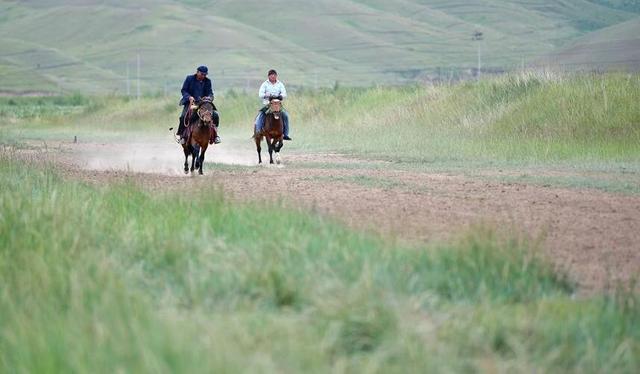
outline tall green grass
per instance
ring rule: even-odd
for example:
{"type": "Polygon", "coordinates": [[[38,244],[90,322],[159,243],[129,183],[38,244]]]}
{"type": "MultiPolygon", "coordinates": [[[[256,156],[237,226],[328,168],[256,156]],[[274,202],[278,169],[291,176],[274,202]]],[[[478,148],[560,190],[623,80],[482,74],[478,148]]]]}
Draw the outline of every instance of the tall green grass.
{"type": "Polygon", "coordinates": [[[558,76],[547,74],[524,73],[452,86],[427,87],[377,88],[365,91],[345,89],[315,97],[311,100],[304,98],[294,102],[292,112],[298,114],[296,131],[306,147],[313,148],[321,147],[391,159],[437,162],[444,160],[484,161],[491,160],[552,162],[566,160],[638,160],[640,151],[640,75],[590,75],[558,76]]]}
{"type": "Polygon", "coordinates": [[[572,300],[573,286],[535,253],[527,241],[480,230],[453,242],[430,248],[408,248],[346,229],[329,220],[279,206],[228,203],[217,191],[203,191],[188,198],[169,194],[150,194],[130,183],[98,188],[62,179],[55,171],[33,167],[4,154],[0,160],[0,372],[97,372],[132,371],[179,372],[207,371],[226,372],[391,372],[487,370],[486,364],[507,370],[604,371],[637,372],[639,352],[638,301],[636,296],[572,300]]]}
{"type": "Polygon", "coordinates": [[[31,120],[35,118],[50,118],[56,116],[65,115],[80,111],[89,103],[88,97],[78,94],[66,96],[53,96],[49,97],[45,96],[37,97],[0,97],[0,119],[27,119],[31,120]]]}
{"type": "MultiPolygon", "coordinates": [[[[292,133],[297,140],[287,144],[287,148],[309,151],[341,151],[363,156],[399,161],[427,163],[477,163],[506,162],[522,163],[591,162],[637,162],[640,155],[640,74],[605,74],[556,75],[531,72],[449,86],[423,87],[338,88],[330,90],[292,92],[285,104],[290,113],[292,133]]],[[[123,138],[132,131],[161,136],[166,134],[169,127],[176,127],[180,109],[177,97],[157,97],[138,100],[115,97],[83,97],[77,95],[65,100],[58,98],[40,98],[46,105],[12,99],[0,100],[0,116],[13,125],[7,128],[15,137],[40,138],[68,138],[71,134],[84,133],[123,138]],[[45,115],[28,116],[29,111],[41,112],[45,115]],[[20,105],[8,105],[7,100],[12,102],[20,105]]],[[[250,136],[255,115],[260,104],[256,96],[231,91],[219,91],[216,102],[221,115],[222,133],[250,136]]]]}

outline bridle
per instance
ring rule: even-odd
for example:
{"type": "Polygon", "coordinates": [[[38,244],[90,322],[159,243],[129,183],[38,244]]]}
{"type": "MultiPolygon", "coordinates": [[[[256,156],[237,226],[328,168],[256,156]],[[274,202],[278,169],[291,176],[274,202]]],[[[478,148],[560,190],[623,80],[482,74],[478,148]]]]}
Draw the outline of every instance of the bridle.
{"type": "MultiPolygon", "coordinates": [[[[201,101],[197,106],[196,112],[200,120],[207,126],[212,122],[213,110],[213,104],[211,99],[206,98],[201,100],[201,101]],[[211,105],[210,109],[202,108],[207,102],[211,105]]],[[[190,120],[193,107],[190,105],[185,116],[185,127],[190,126],[190,120]]]]}
{"type": "Polygon", "coordinates": [[[275,119],[279,119],[280,118],[281,106],[281,101],[277,99],[274,99],[270,101],[269,106],[270,109],[272,114],[273,114],[275,119]],[[273,110],[272,111],[273,105],[274,104],[278,104],[278,109],[277,111],[273,110]]]}
{"type": "Polygon", "coordinates": [[[197,110],[197,114],[201,121],[207,124],[212,121],[213,109],[214,108],[208,109],[204,109],[202,103],[201,105],[197,110]]]}

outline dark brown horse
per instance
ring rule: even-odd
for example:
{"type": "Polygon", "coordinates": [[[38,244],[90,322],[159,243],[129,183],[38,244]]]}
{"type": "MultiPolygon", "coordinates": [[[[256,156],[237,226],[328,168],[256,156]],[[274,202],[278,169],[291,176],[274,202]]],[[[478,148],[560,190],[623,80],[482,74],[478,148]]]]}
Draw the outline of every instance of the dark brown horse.
{"type": "Polygon", "coordinates": [[[189,123],[185,123],[185,130],[187,133],[187,139],[186,143],[182,145],[185,157],[184,170],[185,174],[189,173],[188,162],[188,156],[191,155],[192,159],[190,170],[192,173],[196,167],[201,176],[203,173],[203,165],[206,151],[209,145],[217,134],[216,131],[216,124],[218,116],[215,112],[215,106],[210,98],[205,97],[195,105],[191,106],[190,110],[185,117],[185,122],[189,121],[189,123]]]}
{"type": "Polygon", "coordinates": [[[276,162],[280,165],[280,157],[279,152],[283,145],[283,118],[281,114],[281,108],[282,104],[280,100],[276,99],[272,99],[269,105],[269,109],[265,114],[264,124],[262,131],[253,133],[257,149],[259,163],[262,163],[261,154],[261,143],[263,136],[265,139],[267,144],[270,157],[270,164],[274,164],[273,155],[274,150],[276,154],[276,162]]]}

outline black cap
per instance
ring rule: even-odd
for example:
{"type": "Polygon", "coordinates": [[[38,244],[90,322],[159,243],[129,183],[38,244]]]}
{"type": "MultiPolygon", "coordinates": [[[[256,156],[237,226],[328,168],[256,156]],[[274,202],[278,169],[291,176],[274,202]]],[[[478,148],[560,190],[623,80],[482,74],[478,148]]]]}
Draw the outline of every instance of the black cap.
{"type": "Polygon", "coordinates": [[[207,73],[208,75],[208,70],[207,66],[202,65],[197,68],[197,72],[198,71],[206,75],[207,73]]]}

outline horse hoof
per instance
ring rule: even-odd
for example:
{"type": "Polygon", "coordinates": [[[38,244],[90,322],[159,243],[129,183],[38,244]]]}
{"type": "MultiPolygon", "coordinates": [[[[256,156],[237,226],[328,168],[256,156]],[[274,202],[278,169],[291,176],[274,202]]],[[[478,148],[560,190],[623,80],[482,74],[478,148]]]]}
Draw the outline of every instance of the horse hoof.
{"type": "Polygon", "coordinates": [[[199,171],[199,175],[203,175],[203,172],[201,171],[199,171]]]}
{"type": "Polygon", "coordinates": [[[190,172],[188,170],[184,170],[184,173],[187,174],[190,172]]]}
{"type": "Polygon", "coordinates": [[[279,154],[280,153],[276,154],[276,156],[275,161],[276,159],[276,164],[280,164],[281,162],[281,158],[279,154]]]}

